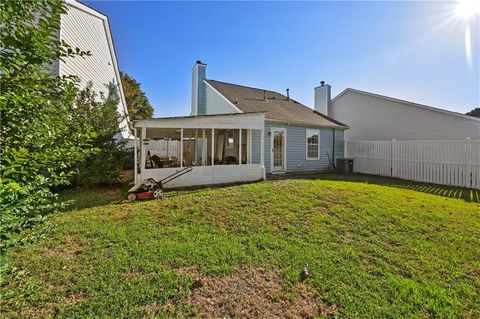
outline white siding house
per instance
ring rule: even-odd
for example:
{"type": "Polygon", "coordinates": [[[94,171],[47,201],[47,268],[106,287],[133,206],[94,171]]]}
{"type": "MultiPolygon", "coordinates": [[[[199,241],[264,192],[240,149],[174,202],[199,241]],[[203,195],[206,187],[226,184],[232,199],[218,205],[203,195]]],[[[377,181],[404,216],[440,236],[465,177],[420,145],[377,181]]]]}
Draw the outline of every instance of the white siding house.
{"type": "Polygon", "coordinates": [[[391,140],[394,138],[399,141],[438,140],[451,140],[480,139],[480,119],[458,113],[397,99],[354,89],[348,88],[331,100],[328,106],[328,116],[348,125],[350,129],[345,132],[345,139],[353,141],[391,140]]]}
{"type": "Polygon", "coordinates": [[[80,86],[83,87],[91,80],[94,91],[108,93],[108,85],[112,84],[118,87],[120,96],[120,102],[118,106],[118,112],[125,117],[122,126],[122,136],[127,139],[130,135],[128,127],[128,112],[120,77],[119,68],[116,56],[112,37],[107,16],[83,4],[73,0],[67,0],[68,12],[61,17],[61,27],[59,31],[59,35],[60,39],[64,40],[73,48],[77,47],[84,51],[90,51],[92,56],[69,58],[65,58],[65,61],[59,61],[54,67],[54,72],[60,76],[67,75],[77,75],[80,79],[80,86]]]}

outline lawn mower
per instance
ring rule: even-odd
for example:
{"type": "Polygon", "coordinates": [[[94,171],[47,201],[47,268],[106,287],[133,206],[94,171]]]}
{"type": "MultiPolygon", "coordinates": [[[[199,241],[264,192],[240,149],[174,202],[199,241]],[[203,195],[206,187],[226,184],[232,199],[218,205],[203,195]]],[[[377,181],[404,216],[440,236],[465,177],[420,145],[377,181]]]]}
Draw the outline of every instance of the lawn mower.
{"type": "Polygon", "coordinates": [[[138,183],[128,191],[127,200],[129,201],[133,201],[137,199],[149,199],[153,198],[156,199],[160,199],[164,197],[163,186],[167,183],[171,181],[192,171],[194,167],[190,166],[179,170],[161,180],[157,181],[155,179],[151,178],[146,179],[144,182],[138,183]]]}

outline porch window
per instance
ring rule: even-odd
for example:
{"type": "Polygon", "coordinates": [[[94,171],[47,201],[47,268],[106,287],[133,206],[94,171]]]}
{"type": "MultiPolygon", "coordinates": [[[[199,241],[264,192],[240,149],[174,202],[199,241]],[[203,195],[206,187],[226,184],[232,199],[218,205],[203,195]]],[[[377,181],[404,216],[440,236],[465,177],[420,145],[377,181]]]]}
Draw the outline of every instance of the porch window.
{"type": "Polygon", "coordinates": [[[149,129],[146,139],[142,141],[146,151],[145,158],[145,168],[148,169],[156,168],[179,167],[180,165],[181,135],[179,129],[149,129]]]}
{"type": "Polygon", "coordinates": [[[215,137],[214,165],[224,165],[239,164],[239,145],[240,139],[239,135],[240,131],[239,129],[219,129],[215,131],[215,137]]]}
{"type": "Polygon", "coordinates": [[[211,157],[209,156],[211,148],[211,129],[183,129],[183,162],[184,166],[204,166],[211,165],[211,157]]]}
{"type": "Polygon", "coordinates": [[[319,141],[320,131],[316,129],[307,129],[306,132],[306,159],[309,160],[318,160],[319,158],[319,141]]]}

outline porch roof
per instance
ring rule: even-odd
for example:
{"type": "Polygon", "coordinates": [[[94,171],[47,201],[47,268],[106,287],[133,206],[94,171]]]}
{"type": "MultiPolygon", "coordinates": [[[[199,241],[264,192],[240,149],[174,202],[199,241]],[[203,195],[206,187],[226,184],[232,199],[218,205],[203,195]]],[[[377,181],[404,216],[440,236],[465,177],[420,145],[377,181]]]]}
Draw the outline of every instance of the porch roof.
{"type": "Polygon", "coordinates": [[[231,129],[263,129],[265,121],[265,113],[261,112],[252,112],[250,113],[242,113],[224,114],[206,115],[175,117],[171,117],[137,120],[133,121],[134,128],[180,128],[231,129]]]}

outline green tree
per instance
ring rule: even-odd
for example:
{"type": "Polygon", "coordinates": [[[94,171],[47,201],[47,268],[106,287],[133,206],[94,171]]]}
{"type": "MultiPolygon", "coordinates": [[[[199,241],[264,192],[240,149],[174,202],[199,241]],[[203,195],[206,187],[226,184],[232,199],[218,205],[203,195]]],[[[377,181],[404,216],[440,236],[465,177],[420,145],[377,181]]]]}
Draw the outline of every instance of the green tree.
{"type": "Polygon", "coordinates": [[[140,84],[136,80],[126,73],[121,72],[121,78],[124,95],[127,103],[128,111],[130,119],[134,120],[141,119],[152,118],[153,114],[153,108],[144,92],[142,90],[140,84]]]}
{"type": "Polygon", "coordinates": [[[124,118],[117,110],[119,99],[117,87],[113,86],[108,87],[108,94],[106,95],[101,92],[99,97],[92,89],[91,81],[77,96],[74,117],[78,123],[75,125],[91,125],[96,135],[92,142],[92,146],[96,148],[98,152],[89,156],[86,160],[78,166],[78,172],[77,179],[80,183],[89,185],[94,184],[114,183],[118,181],[120,171],[126,163],[128,155],[124,148],[125,144],[125,140],[118,138],[121,133],[121,127],[120,125],[124,118]]]}
{"type": "Polygon", "coordinates": [[[480,107],[476,107],[478,108],[475,108],[469,112],[466,113],[466,115],[467,115],[480,118],[480,107]]]}
{"type": "Polygon", "coordinates": [[[1,122],[0,169],[1,173],[0,186],[0,221],[1,245],[4,247],[29,238],[30,234],[21,231],[30,228],[44,220],[45,215],[54,211],[61,205],[57,201],[57,196],[53,190],[59,186],[68,184],[72,169],[94,151],[90,144],[94,135],[89,124],[75,125],[74,112],[74,103],[78,91],[75,84],[75,77],[61,77],[52,75],[51,68],[58,60],[70,56],[82,57],[90,54],[77,48],[73,49],[57,37],[60,26],[60,16],[66,12],[66,4],[61,0],[33,0],[29,1],[2,1],[0,7],[1,34],[0,39],[0,85],[1,89],[0,102],[1,122]]]}

